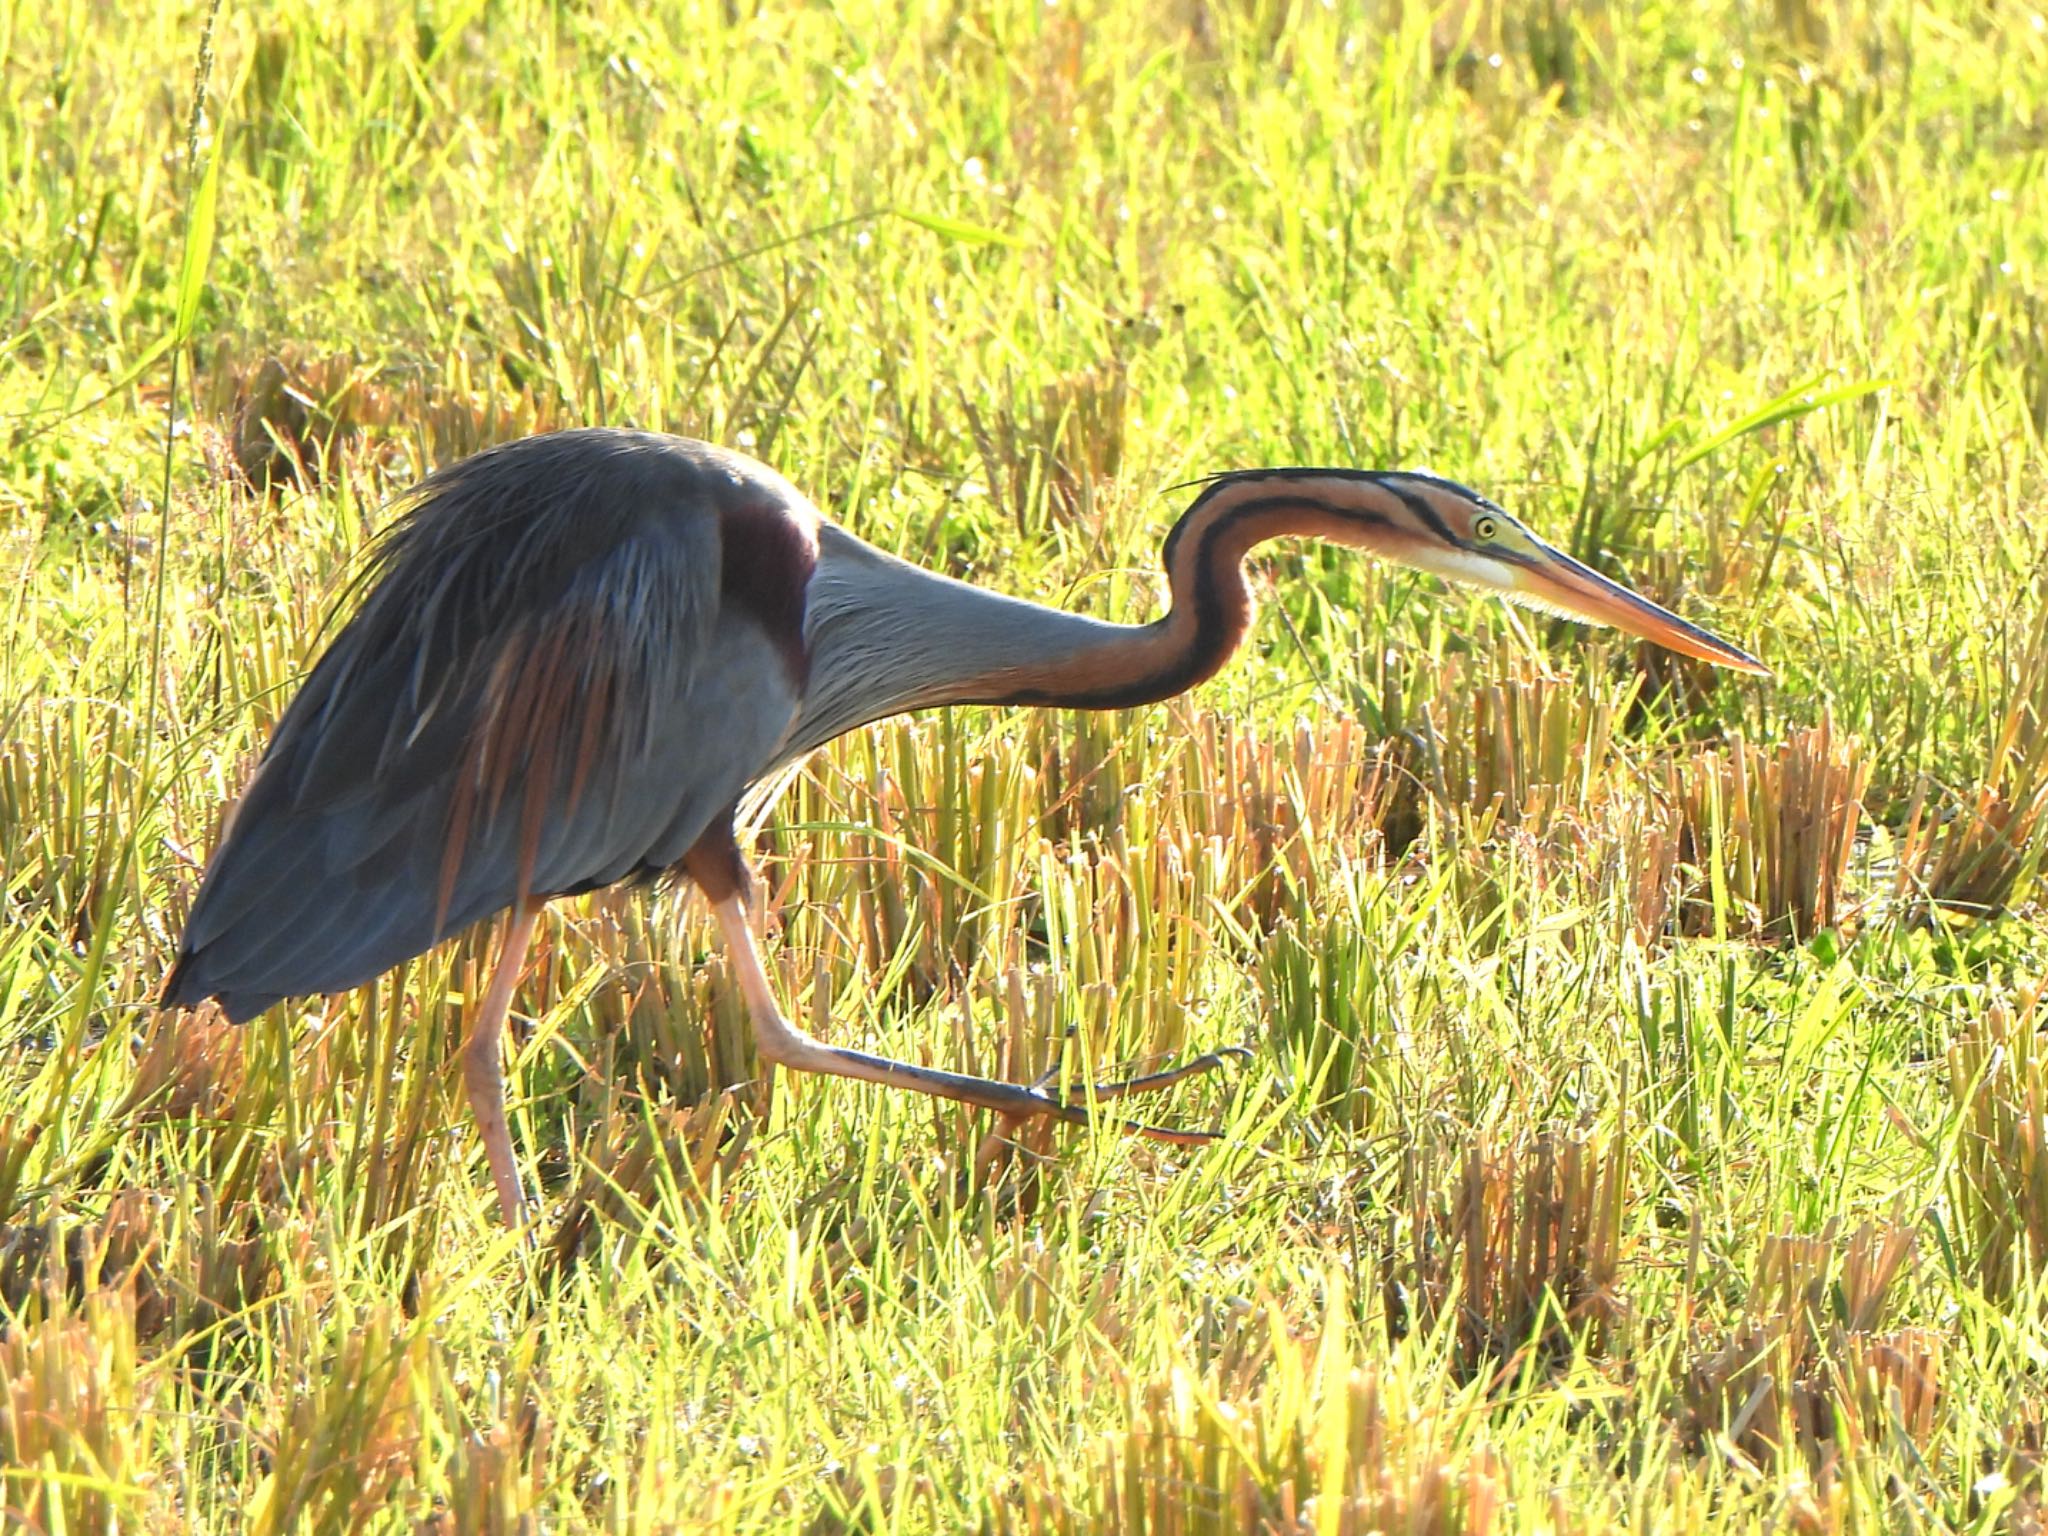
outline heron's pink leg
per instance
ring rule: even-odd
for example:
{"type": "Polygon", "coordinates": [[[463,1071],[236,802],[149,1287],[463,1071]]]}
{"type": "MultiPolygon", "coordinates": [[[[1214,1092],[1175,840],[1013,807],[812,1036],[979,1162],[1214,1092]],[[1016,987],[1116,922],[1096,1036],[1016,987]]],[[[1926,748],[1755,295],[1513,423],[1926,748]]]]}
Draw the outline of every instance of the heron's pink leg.
{"type": "Polygon", "coordinates": [[[524,965],[540,905],[521,903],[511,911],[499,957],[463,1051],[463,1070],[467,1096],[485,1148],[505,1224],[517,1230],[526,1221],[527,1203],[515,1156],[506,1111],[501,1037],[516,984],[524,965]]]}
{"type": "MultiPolygon", "coordinates": [[[[1075,1124],[1091,1124],[1084,1094],[1071,1101],[1057,1097],[1040,1087],[997,1081],[908,1064],[846,1048],[829,1046],[795,1027],[782,1014],[760,960],[743,895],[735,893],[713,903],[721,931],[754,1026],[757,1051],[763,1059],[795,1070],[831,1074],[956,1100],[1020,1120],[1047,1115],[1075,1124]]],[[[1105,1100],[1168,1086],[1218,1066],[1228,1057],[1249,1057],[1249,1051],[1233,1048],[1201,1056],[1176,1068],[1136,1078],[1092,1086],[1087,1095],[1105,1100]]],[[[1218,1132],[1177,1130],[1124,1121],[1121,1130],[1179,1144],[1199,1144],[1217,1139],[1218,1132]]]]}

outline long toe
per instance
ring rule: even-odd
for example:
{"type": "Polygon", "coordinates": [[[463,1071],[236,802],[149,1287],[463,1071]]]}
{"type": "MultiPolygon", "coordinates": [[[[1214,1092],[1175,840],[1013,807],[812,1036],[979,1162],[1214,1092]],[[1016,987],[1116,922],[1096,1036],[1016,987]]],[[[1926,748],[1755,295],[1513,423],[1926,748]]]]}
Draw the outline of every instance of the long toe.
{"type": "MultiPolygon", "coordinates": [[[[1091,1101],[1115,1100],[1132,1094],[1164,1089],[1233,1061],[1249,1063],[1254,1055],[1247,1047],[1234,1046],[1204,1054],[1180,1065],[1148,1074],[1096,1084],[1080,1090],[1054,1095],[1042,1081],[1033,1088],[1047,1100],[1045,1112],[1070,1123],[1093,1123],[1088,1108],[1091,1101]]],[[[1200,1145],[1223,1139],[1223,1130],[1188,1130],[1121,1119],[1114,1122],[1123,1133],[1178,1145],[1200,1145]]]]}
{"type": "MultiPolygon", "coordinates": [[[[1177,1066],[1152,1073],[1095,1084],[1086,1090],[1086,1095],[1097,1100],[1112,1100],[1133,1094],[1164,1089],[1234,1061],[1247,1064],[1253,1060],[1253,1052],[1247,1047],[1231,1046],[1199,1056],[1177,1066]]],[[[1082,1096],[1070,1090],[1062,1096],[1071,1103],[1082,1096]]]]}

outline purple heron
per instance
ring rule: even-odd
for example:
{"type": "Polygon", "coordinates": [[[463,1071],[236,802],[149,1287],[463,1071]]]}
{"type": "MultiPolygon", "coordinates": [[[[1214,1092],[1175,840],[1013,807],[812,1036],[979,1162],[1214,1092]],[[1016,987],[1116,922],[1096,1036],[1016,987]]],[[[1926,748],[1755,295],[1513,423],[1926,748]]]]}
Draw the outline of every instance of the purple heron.
{"type": "MultiPolygon", "coordinates": [[[[950,1073],[827,1044],[798,1029],[778,1008],[749,923],[749,870],[734,834],[735,808],[751,785],[842,733],[898,712],[954,703],[1117,709],[1163,700],[1209,679],[1240,644],[1253,615],[1242,563],[1253,547],[1284,536],[1325,539],[1743,671],[1764,671],[1750,656],[1543,543],[1500,507],[1460,485],[1422,473],[1296,468],[1242,471],[1207,481],[1162,549],[1170,609],[1148,624],[1113,624],[986,591],[892,558],[832,522],[782,476],[745,455],[676,436],[591,428],[516,440],[446,467],[411,490],[368,570],[368,593],[289,703],[209,862],[161,998],[167,1007],[213,1000],[238,1022],[287,997],[349,990],[471,925],[510,909],[504,942],[464,1051],[464,1078],[506,1221],[521,1222],[526,1204],[505,1113],[501,1032],[541,906],[551,899],[676,871],[698,885],[713,908],[765,1062],[943,1096],[1011,1116],[1087,1120],[1089,1103],[1167,1085],[1216,1064],[1220,1056],[1074,1094],[950,1073]]],[[[1209,1134],[1130,1125],[1141,1133],[1195,1142],[1209,1134]]]]}

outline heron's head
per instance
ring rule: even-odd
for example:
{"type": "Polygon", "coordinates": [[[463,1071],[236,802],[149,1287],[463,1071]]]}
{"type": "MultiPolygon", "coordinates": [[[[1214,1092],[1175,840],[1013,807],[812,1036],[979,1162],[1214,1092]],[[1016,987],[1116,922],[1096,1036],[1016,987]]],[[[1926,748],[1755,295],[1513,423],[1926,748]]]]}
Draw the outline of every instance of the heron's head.
{"type": "Polygon", "coordinates": [[[1515,518],[1473,491],[1433,476],[1407,472],[1375,474],[1369,478],[1379,492],[1354,513],[1345,541],[1369,548],[1383,557],[1458,583],[1499,592],[1510,601],[1591,624],[1609,626],[1668,649],[1742,671],[1768,675],[1768,669],[1745,652],[1593,570],[1537,537],[1515,518]]]}

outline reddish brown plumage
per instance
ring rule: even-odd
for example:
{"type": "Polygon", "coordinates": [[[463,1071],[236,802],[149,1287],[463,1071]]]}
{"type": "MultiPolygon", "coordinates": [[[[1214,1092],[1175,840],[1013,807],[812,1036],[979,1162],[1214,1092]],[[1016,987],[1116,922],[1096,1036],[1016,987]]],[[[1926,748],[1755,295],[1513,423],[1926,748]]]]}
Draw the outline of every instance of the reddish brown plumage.
{"type": "Polygon", "coordinates": [[[480,807],[484,819],[496,818],[515,783],[519,789],[517,896],[528,896],[557,778],[566,765],[570,783],[561,813],[572,813],[584,789],[602,737],[612,692],[614,638],[604,623],[581,611],[539,629],[524,624],[507,638],[492,665],[464,767],[453,786],[437,899],[437,923],[445,916],[480,807]],[[565,749],[572,742],[574,755],[565,765],[565,749]]]}
{"type": "Polygon", "coordinates": [[[817,525],[789,505],[753,500],[718,508],[721,549],[720,603],[747,614],[761,625],[783,660],[793,684],[800,689],[808,677],[809,659],[804,637],[806,594],[818,558],[817,525]]]}

